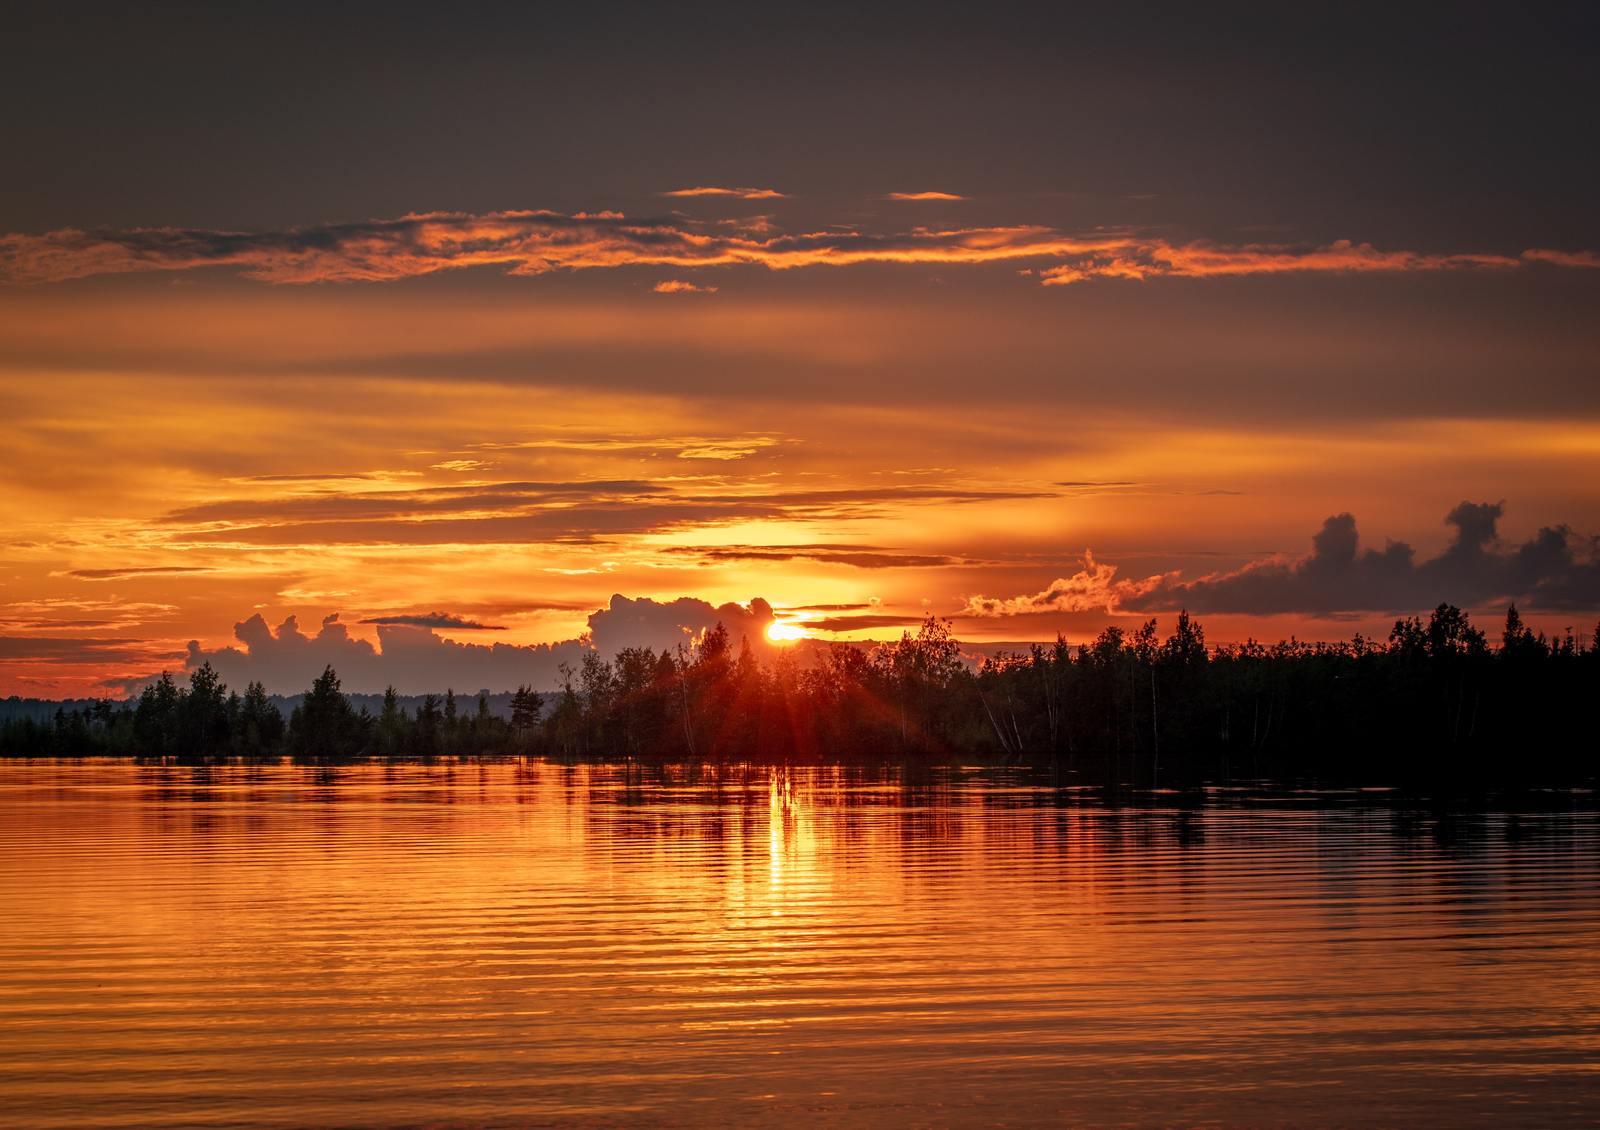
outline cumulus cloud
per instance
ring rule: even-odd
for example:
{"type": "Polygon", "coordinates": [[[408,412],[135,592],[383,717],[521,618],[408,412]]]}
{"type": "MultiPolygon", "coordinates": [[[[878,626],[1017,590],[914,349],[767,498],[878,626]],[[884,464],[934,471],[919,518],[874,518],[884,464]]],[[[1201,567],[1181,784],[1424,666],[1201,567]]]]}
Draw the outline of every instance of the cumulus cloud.
{"type": "Polygon", "coordinates": [[[327,665],[336,668],[347,691],[374,693],[392,684],[402,693],[415,694],[439,691],[450,685],[465,690],[508,690],[525,683],[547,688],[556,683],[561,662],[578,664],[589,645],[578,640],[532,645],[462,643],[441,638],[430,628],[397,623],[378,626],[378,644],[352,636],[336,614],[325,618],[315,635],[302,631],[296,616],[289,616],[274,631],[259,613],[233,627],[238,645],[205,650],[197,641],[190,641],[185,664],[190,670],[207,661],[235,689],[260,680],[270,692],[292,694],[303,690],[327,665]]]}
{"type": "MultiPolygon", "coordinates": [[[[484,627],[448,613],[370,618],[362,622],[377,625],[377,643],[353,636],[337,614],[324,618],[314,634],[303,630],[293,614],[273,629],[259,613],[233,626],[236,645],[207,649],[194,640],[189,642],[184,664],[191,670],[208,661],[231,687],[240,688],[260,680],[271,693],[300,693],[328,665],[337,669],[346,692],[376,693],[393,684],[402,694],[424,694],[445,689],[505,691],[526,684],[545,690],[559,685],[561,665],[577,666],[586,654],[596,651],[609,658],[624,647],[648,646],[662,651],[693,644],[709,629],[721,622],[736,646],[742,636],[763,647],[774,612],[765,600],[718,605],[688,597],[666,602],[618,595],[588,617],[588,632],[579,638],[546,644],[481,644],[443,639],[434,630],[484,627]]],[[[14,657],[32,657],[49,648],[75,656],[138,658],[137,640],[59,641],[36,642],[14,657]]],[[[9,658],[5,638],[0,637],[0,659],[9,658]]]]}
{"type": "Polygon", "coordinates": [[[1187,581],[1177,572],[1119,580],[1116,568],[1085,553],[1084,568],[1034,594],[1010,598],[971,596],[962,611],[965,616],[1000,617],[1042,612],[1138,612],[1184,608],[1197,613],[1340,615],[1344,613],[1418,611],[1444,601],[1468,608],[1514,600],[1534,610],[1600,610],[1600,538],[1579,536],[1567,525],[1546,526],[1520,545],[1504,545],[1497,532],[1504,504],[1462,502],[1444,517],[1454,536],[1439,555],[1419,562],[1411,544],[1390,541],[1381,549],[1361,547],[1355,517],[1348,512],[1329,517],[1312,539],[1311,553],[1297,557],[1275,557],[1187,581]]]}
{"type": "Polygon", "coordinates": [[[0,236],[0,281],[33,285],[106,274],[226,267],[263,282],[285,284],[395,280],[468,267],[494,266],[516,275],[625,267],[706,268],[753,264],[775,270],[871,264],[973,265],[1037,261],[1037,276],[1044,285],[1063,285],[1095,279],[1197,278],[1294,272],[1379,272],[1514,268],[1531,263],[1572,268],[1597,266],[1593,252],[1533,249],[1518,256],[1487,253],[1440,254],[1380,249],[1346,240],[1323,246],[1197,242],[1179,244],[1134,234],[1098,232],[1080,235],[1041,225],[865,231],[847,227],[795,233],[759,231],[674,217],[637,219],[616,212],[572,213],[527,210],[483,213],[443,212],[262,232],[238,232],[189,228],[77,229],[0,236]]]}
{"type": "Polygon", "coordinates": [[[1532,609],[1600,609],[1600,539],[1578,536],[1566,525],[1546,526],[1522,545],[1503,545],[1497,531],[1504,504],[1462,502],[1444,518],[1455,533],[1444,552],[1419,562],[1413,548],[1405,542],[1390,542],[1382,549],[1362,548],[1353,514],[1331,515],[1312,539],[1312,552],[1299,558],[1270,560],[1186,582],[1170,576],[1122,601],[1130,609],[1167,609],[1185,607],[1196,612],[1283,613],[1333,613],[1363,611],[1411,611],[1446,601],[1466,607],[1514,599],[1532,609]]]}
{"type": "Polygon", "coordinates": [[[968,598],[960,613],[965,616],[991,618],[1050,612],[1114,611],[1122,599],[1145,586],[1153,586],[1160,579],[1152,578],[1143,582],[1117,581],[1118,566],[1095,560],[1091,551],[1085,549],[1082,568],[1069,576],[1058,578],[1040,592],[1009,598],[1000,598],[977,595],[968,598]]]}
{"type": "Polygon", "coordinates": [[[684,597],[668,602],[658,602],[650,598],[630,598],[613,594],[608,606],[588,617],[589,636],[593,646],[604,654],[612,654],[625,647],[649,646],[659,650],[670,650],[681,644],[689,645],[720,622],[736,646],[742,637],[754,644],[766,644],[767,631],[775,617],[768,601],[758,597],[745,606],[732,602],[717,606],[698,598],[684,597]]]}

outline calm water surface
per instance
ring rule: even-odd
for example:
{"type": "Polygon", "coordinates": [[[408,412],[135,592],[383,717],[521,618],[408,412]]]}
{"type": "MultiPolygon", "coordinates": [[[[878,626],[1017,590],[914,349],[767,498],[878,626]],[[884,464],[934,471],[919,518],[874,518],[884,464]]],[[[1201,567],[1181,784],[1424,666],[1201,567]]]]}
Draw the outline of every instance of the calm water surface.
{"type": "Polygon", "coordinates": [[[1581,1124],[1600,1118],[1600,821],[1592,810],[1438,817],[1401,812],[1377,799],[1216,794],[1201,808],[1116,808],[1003,776],[955,773],[921,785],[827,770],[627,781],[620,770],[535,764],[185,767],[34,762],[0,764],[0,1120],[14,1126],[755,1124],[936,1125],[1124,1124],[1581,1124]]]}

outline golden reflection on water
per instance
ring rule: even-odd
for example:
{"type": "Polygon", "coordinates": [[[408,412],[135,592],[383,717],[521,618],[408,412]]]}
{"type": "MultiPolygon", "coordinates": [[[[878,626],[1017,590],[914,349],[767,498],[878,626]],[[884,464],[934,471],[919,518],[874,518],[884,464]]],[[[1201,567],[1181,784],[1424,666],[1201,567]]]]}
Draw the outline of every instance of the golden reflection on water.
{"type": "Polygon", "coordinates": [[[1588,1123],[1600,1092],[1600,830],[1593,810],[1440,817],[1345,799],[1218,794],[1200,808],[1113,808],[1013,777],[958,773],[913,782],[835,770],[653,773],[535,763],[213,767],[33,762],[0,765],[0,1113],[8,1125],[563,1125],[586,1120],[656,1124],[795,1123],[964,1125],[1089,1123],[1588,1123]]]}

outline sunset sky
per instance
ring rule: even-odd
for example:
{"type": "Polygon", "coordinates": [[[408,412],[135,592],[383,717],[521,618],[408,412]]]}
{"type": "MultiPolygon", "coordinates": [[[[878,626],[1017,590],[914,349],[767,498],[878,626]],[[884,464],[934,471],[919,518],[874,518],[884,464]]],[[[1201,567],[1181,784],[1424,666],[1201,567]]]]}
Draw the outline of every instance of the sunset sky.
{"type": "Polygon", "coordinates": [[[774,617],[817,639],[889,638],[933,613],[978,647],[1197,612],[1211,640],[1348,638],[1448,600],[1497,620],[1510,599],[1544,630],[1593,632],[1600,601],[1600,222],[1592,15],[1580,9],[1400,17],[1378,6],[1303,15],[1040,14],[1026,7],[796,7],[778,18],[729,7],[408,13],[404,6],[63,11],[28,10],[38,49],[0,69],[6,177],[0,179],[0,400],[5,414],[0,556],[0,695],[106,695],[214,653],[226,677],[294,692],[333,660],[353,690],[510,689],[586,646],[669,645],[720,619],[760,636],[774,617]]]}

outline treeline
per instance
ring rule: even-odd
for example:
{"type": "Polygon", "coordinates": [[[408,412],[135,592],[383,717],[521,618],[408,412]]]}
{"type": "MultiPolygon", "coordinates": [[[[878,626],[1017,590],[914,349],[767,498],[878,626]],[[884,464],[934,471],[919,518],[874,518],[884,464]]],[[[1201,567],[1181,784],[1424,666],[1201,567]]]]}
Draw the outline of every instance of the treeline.
{"type": "MultiPolygon", "coordinates": [[[[54,700],[13,696],[0,699],[0,726],[7,720],[27,717],[49,724],[59,710],[68,712],[91,710],[103,700],[93,697],[54,700]]],[[[490,692],[485,690],[474,694],[460,693],[460,704],[462,709],[476,709],[476,698],[487,697],[490,711],[505,718],[510,717],[513,692],[490,692]]],[[[346,697],[355,709],[365,708],[375,716],[384,706],[386,695],[382,693],[346,692],[346,697]]],[[[267,699],[285,719],[304,698],[305,690],[289,695],[273,692],[267,693],[267,699]]],[[[412,714],[426,702],[426,695],[399,694],[396,701],[399,707],[412,714]]],[[[435,704],[442,708],[443,698],[435,694],[435,704]]]]}
{"type": "Polygon", "coordinates": [[[98,701],[76,710],[61,706],[48,721],[25,714],[0,721],[0,754],[15,756],[214,756],[339,758],[361,756],[497,755],[536,752],[533,739],[542,697],[524,686],[513,696],[510,722],[491,709],[489,694],[480,694],[465,713],[454,693],[424,696],[414,712],[401,708],[401,697],[390,687],[377,714],[353,704],[331,666],[317,678],[286,717],[260,683],[250,683],[243,695],[228,691],[208,662],[191,673],[187,687],[181,687],[165,672],[132,702],[98,701]]]}
{"type": "Polygon", "coordinates": [[[1600,625],[1589,643],[1531,632],[1511,607],[1496,646],[1455,606],[1440,605],[1429,618],[1397,621],[1387,640],[1207,647],[1202,627],[1184,612],[1164,639],[1152,619],[1130,634],[1115,626],[1078,648],[1063,641],[969,664],[947,623],[930,617],[916,634],[877,646],[827,645],[805,661],[788,649],[763,662],[746,642],[735,651],[720,625],[689,649],[626,648],[608,661],[592,653],[548,696],[520,687],[507,720],[481,695],[463,710],[453,693],[404,710],[392,688],[378,713],[353,706],[330,667],[285,719],[258,684],[230,694],[207,665],[193,672],[185,689],[165,675],[133,702],[59,711],[50,723],[17,718],[0,725],[0,751],[12,754],[224,755],[322,757],[541,754],[574,758],[706,761],[994,760],[1050,766],[1137,785],[1175,785],[1203,779],[1310,776],[1359,783],[1588,780],[1600,757],[1590,705],[1600,687],[1600,625]]]}

